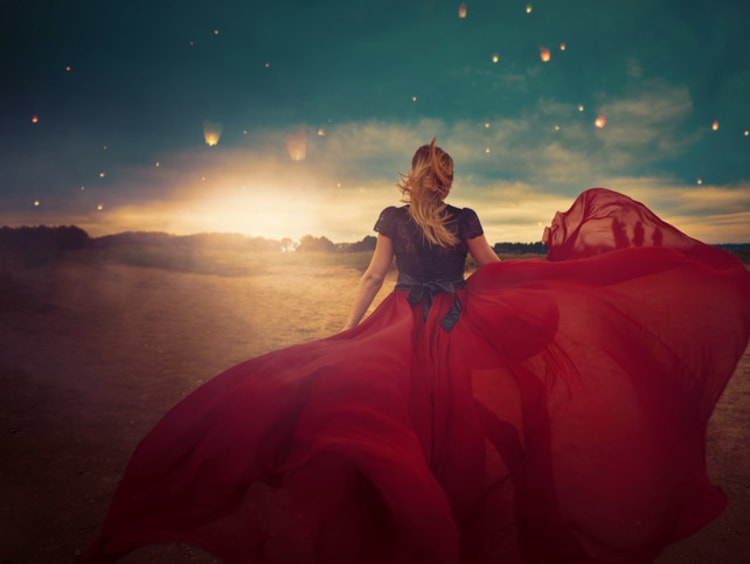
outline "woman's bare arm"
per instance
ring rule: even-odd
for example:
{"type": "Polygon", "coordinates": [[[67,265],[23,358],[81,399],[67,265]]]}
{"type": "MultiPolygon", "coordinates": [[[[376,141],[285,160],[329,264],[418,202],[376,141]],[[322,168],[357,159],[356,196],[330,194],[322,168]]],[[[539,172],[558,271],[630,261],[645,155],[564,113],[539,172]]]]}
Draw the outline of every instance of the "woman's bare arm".
{"type": "Polygon", "coordinates": [[[467,240],[469,251],[475,263],[480,266],[494,262],[500,261],[499,257],[495,253],[490,246],[484,234],[480,235],[480,236],[467,240]]]}
{"type": "Polygon", "coordinates": [[[360,279],[355,295],[355,299],[344,329],[348,329],[357,325],[362,318],[380,289],[387,273],[392,263],[393,255],[393,248],[391,239],[384,235],[378,234],[375,250],[368,267],[360,279]]]}

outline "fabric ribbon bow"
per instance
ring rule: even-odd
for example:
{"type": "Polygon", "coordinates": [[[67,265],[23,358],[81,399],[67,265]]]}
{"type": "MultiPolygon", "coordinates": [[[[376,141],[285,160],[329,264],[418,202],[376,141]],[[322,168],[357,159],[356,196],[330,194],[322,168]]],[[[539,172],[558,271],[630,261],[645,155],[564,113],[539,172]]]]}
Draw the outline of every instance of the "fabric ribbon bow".
{"type": "Polygon", "coordinates": [[[423,314],[425,321],[436,294],[441,293],[454,293],[454,298],[449,310],[439,323],[445,331],[450,331],[459,319],[462,307],[455,291],[464,288],[466,284],[463,278],[448,280],[436,279],[422,282],[407,274],[399,274],[395,290],[408,290],[407,300],[412,306],[424,301],[423,314]]]}

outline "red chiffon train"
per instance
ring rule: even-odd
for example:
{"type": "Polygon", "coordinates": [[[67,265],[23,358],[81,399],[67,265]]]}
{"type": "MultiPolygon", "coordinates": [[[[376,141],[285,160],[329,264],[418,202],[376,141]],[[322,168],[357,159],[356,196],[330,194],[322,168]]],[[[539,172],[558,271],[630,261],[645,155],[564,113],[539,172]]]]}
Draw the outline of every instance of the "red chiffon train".
{"type": "Polygon", "coordinates": [[[503,261],[478,269],[459,293],[462,315],[450,333],[438,325],[453,297],[440,293],[424,321],[421,306],[411,308],[403,292],[394,291],[361,326],[329,338],[284,349],[241,363],[208,382],[174,407],[140,443],[127,467],[101,531],[82,561],[106,563],[145,543],[185,542],[199,546],[232,563],[458,563],[651,562],[668,543],[699,529],[725,507],[725,495],[707,480],[704,452],[707,420],[746,346],[750,332],[750,277],[742,264],[727,253],[687,237],[626,196],[601,188],[580,195],[568,212],[557,215],[544,235],[550,250],[546,260],[503,261]]]}

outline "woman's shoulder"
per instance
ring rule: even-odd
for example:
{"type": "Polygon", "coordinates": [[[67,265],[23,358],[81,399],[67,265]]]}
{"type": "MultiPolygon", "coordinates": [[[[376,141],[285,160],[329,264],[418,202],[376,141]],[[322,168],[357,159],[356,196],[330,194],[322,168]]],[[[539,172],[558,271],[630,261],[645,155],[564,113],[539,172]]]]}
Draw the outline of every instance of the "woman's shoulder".
{"type": "Polygon", "coordinates": [[[455,217],[458,217],[464,219],[468,219],[472,220],[478,217],[474,209],[467,207],[460,208],[452,205],[447,205],[447,209],[449,213],[455,217]]]}
{"type": "Polygon", "coordinates": [[[448,205],[448,211],[456,220],[463,236],[468,239],[478,236],[483,234],[483,229],[477,213],[473,209],[468,207],[460,208],[454,206],[448,205]]]}
{"type": "Polygon", "coordinates": [[[471,213],[475,213],[473,209],[472,208],[464,207],[460,208],[449,204],[446,204],[448,209],[459,213],[467,211],[471,213]]]}
{"type": "Polygon", "coordinates": [[[386,206],[380,213],[375,225],[374,230],[385,235],[392,235],[392,233],[396,223],[408,217],[408,206],[386,206]]]}

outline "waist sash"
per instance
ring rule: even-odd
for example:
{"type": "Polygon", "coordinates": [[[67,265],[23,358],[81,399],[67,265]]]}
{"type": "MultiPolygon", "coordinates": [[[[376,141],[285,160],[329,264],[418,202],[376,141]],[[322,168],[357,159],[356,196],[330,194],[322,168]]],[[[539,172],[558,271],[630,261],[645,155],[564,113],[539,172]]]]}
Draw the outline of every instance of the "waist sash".
{"type": "Polygon", "coordinates": [[[452,279],[435,279],[422,282],[407,274],[400,273],[394,290],[408,290],[407,300],[412,306],[424,301],[423,314],[425,321],[436,294],[441,293],[454,293],[453,301],[449,310],[439,323],[445,331],[450,331],[457,322],[461,312],[462,306],[455,292],[465,287],[466,283],[463,277],[452,279]]]}

